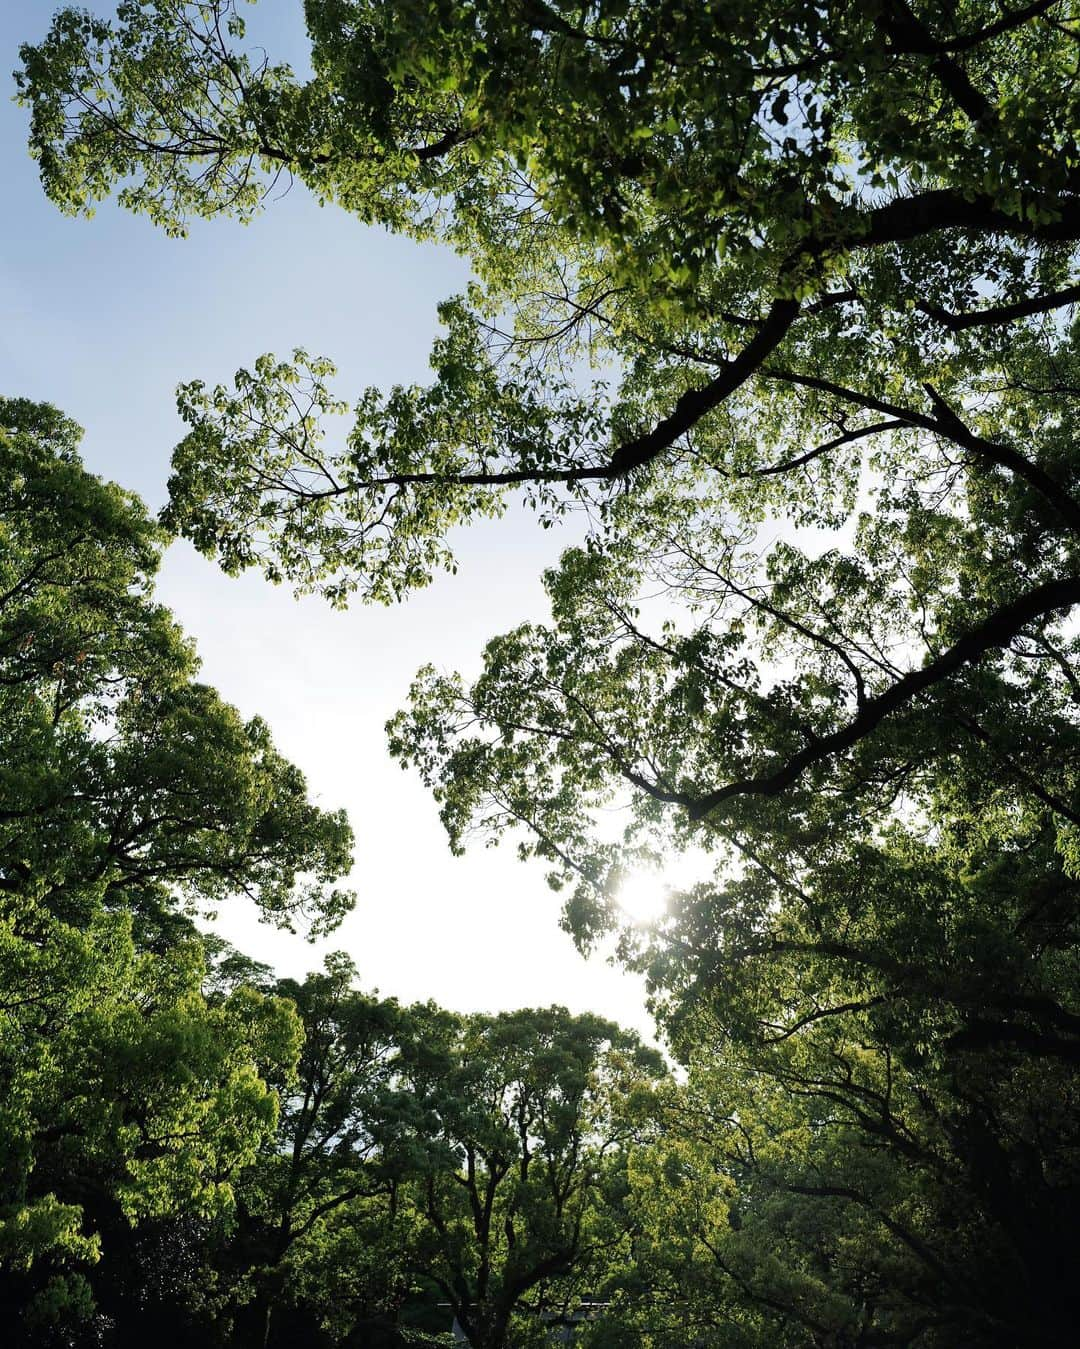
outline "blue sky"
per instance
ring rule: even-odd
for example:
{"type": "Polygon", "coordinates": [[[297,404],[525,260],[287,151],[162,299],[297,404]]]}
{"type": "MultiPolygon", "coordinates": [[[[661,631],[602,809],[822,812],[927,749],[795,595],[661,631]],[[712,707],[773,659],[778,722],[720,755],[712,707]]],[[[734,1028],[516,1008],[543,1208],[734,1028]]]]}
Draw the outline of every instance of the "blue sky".
{"type": "MultiPolygon", "coordinates": [[[[245,713],[265,715],[281,748],[305,769],[315,799],[348,809],[357,835],[357,910],[323,948],[260,927],[238,903],[217,924],[222,933],[287,974],[302,974],[319,962],[318,950],[340,948],[353,954],[365,984],[407,999],[433,997],[450,1006],[496,1008],[561,1001],[647,1028],[639,983],[596,959],[584,962],[558,927],[559,900],[546,887],[540,869],[517,863],[509,846],[452,859],[427,792],[386,755],[382,726],[402,702],[413,671],[426,660],[446,669],[475,670],[486,638],[546,611],[538,577],[564,543],[523,516],[473,528],[459,540],[459,572],[391,611],[357,606],[344,614],[269,586],[254,574],[231,581],[182,543],[167,553],[158,592],[198,642],[206,677],[245,713]]],[[[339,390],[350,399],[362,386],[425,379],[438,299],[461,290],[468,272],[458,257],[365,228],[338,210],[319,208],[298,184],[251,225],[196,222],[187,240],[170,240],[145,221],[104,204],[91,221],[63,218],[44,198],[25,147],[27,112],[5,99],[0,106],[0,150],[5,193],[0,260],[0,368],[4,392],[52,401],[85,426],[84,458],[92,470],[137,490],[155,510],[163,503],[171,448],[183,430],[174,410],[174,386],[183,379],[223,380],[263,351],[286,352],[298,345],[333,358],[340,370],[339,390]]],[[[252,31],[275,58],[304,59],[300,0],[265,0],[250,13],[252,31]]],[[[55,6],[38,0],[7,0],[0,8],[0,69],[15,68],[19,43],[43,36],[55,6]]],[[[109,15],[113,6],[97,2],[84,7],[109,15]]]]}

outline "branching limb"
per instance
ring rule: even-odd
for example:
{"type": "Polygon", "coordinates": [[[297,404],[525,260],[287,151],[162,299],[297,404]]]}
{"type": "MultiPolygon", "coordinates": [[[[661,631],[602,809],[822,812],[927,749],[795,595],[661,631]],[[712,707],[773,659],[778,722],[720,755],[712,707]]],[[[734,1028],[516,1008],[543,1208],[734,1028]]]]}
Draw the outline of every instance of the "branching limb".
{"type": "Polygon", "coordinates": [[[989,651],[1002,648],[1028,624],[1048,614],[1080,604],[1080,576],[1071,576],[1041,584],[1016,600],[1002,606],[943,653],[918,670],[910,672],[884,692],[868,700],[849,724],[807,746],[773,771],[728,784],[701,797],[678,794],[693,820],[703,819],[729,799],[750,795],[774,797],[796,783],[809,769],[854,747],[889,717],[909,706],[915,699],[967,665],[975,662],[989,651]]]}
{"type": "Polygon", "coordinates": [[[958,333],[973,327],[999,325],[1037,314],[1051,311],[1077,303],[1080,299],[1080,285],[1073,285],[1054,292],[1010,304],[957,313],[929,303],[917,301],[916,308],[954,333],[958,333]]]}

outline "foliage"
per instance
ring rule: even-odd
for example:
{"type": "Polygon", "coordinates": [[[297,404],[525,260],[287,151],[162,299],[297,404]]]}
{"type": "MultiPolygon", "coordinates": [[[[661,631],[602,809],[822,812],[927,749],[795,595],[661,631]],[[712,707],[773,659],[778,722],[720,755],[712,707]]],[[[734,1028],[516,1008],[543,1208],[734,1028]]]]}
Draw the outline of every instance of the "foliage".
{"type": "Polygon", "coordinates": [[[244,986],[209,1001],[203,994],[205,952],[190,915],[206,904],[244,891],[281,923],[308,909],[317,924],[335,922],[348,898],[330,885],[347,864],[350,835],[344,819],[308,805],[302,775],[276,753],[263,723],[244,723],[213,691],[194,682],[195,656],[150,592],[162,535],[133,496],[90,476],[78,462],[78,427],[48,406],[0,401],[0,737],[4,767],[0,782],[0,1083],[1,1298],[33,1343],[44,1342],[49,1325],[90,1317],[93,1302],[85,1271],[101,1257],[100,1231],[123,1220],[228,1217],[234,1204],[233,1180],[275,1128],[278,1100],[265,1079],[288,1075],[299,1050],[299,1026],[289,1004],[244,986]]]}
{"type": "Polygon", "coordinates": [[[649,1089],[664,1070],[659,1055],[605,1019],[554,1007],[449,1019],[441,1036],[422,1023],[422,1038],[403,1048],[402,1082],[419,1115],[413,1133],[427,1157],[412,1185],[418,1228],[406,1258],[414,1270],[436,1283],[474,1349],[501,1349],[502,1345],[543,1343],[546,1324],[575,1306],[603,1271],[625,1232],[609,1220],[608,1202],[621,1162],[641,1128],[619,1103],[649,1089]]]}
{"type": "Polygon", "coordinates": [[[356,991],[356,967],[341,953],[328,957],[325,970],[302,981],[280,980],[274,991],[295,1007],[305,1034],[295,1078],[281,1086],[279,1124],[239,1186],[239,1219],[223,1262],[236,1273],[233,1300],[242,1306],[237,1323],[258,1345],[294,1342],[287,1317],[323,1326],[342,1337],[361,1325],[377,1325],[395,1314],[412,1286],[399,1254],[409,1220],[398,1199],[402,1173],[397,1074],[400,1040],[409,1014],[394,1001],[356,991]]]}
{"type": "Polygon", "coordinates": [[[337,444],[326,424],[343,410],[325,360],[262,358],[229,389],[185,384],[168,521],[233,570],[252,564],[330,597],[396,598],[452,563],[446,531],[520,497],[550,525],[571,508],[588,511],[588,535],[547,578],[553,617],[493,639],[474,683],[424,670],[390,731],[392,751],[432,786],[455,848],[475,831],[516,836],[572,887],[566,920],[584,946],[617,923],[616,883],[635,860],[691,846],[709,853],[712,876],[680,897],[653,938],[623,933],[621,954],[650,973],[656,1007],[691,1075],[666,1137],[625,1180],[643,1228],[614,1306],[625,1330],[668,1345],[674,1319],[648,1308],[653,1278],[716,1344],[1042,1345],[1076,1322],[1068,1269],[1076,1257],[1077,869],[1080,858],[1077,725],[1080,496],[1075,434],[1080,176],[1077,7],[1066,0],[1007,7],[986,0],[706,3],[307,0],[313,78],[245,57],[238,11],[224,0],[125,3],[114,26],[64,10],[19,75],[46,190],[63,209],[80,210],[112,191],[174,231],[192,214],[250,216],[279,170],[367,220],[452,243],[472,260],[475,283],[444,307],[430,386],[366,392],[337,444]],[[609,806],[626,808],[626,832],[614,839],[597,822],[609,806]]]}
{"type": "Polygon", "coordinates": [[[334,956],[324,972],[277,988],[296,1002],[306,1033],[297,1080],[283,1095],[280,1128],[240,1183],[240,1221],[224,1260],[242,1270],[236,1326],[256,1344],[292,1343],[299,1325],[319,1324],[337,1344],[419,1326],[440,1298],[477,1349],[544,1340],[544,1326],[570,1309],[607,1267],[626,1230],[605,1212],[630,1147],[643,1129],[625,1104],[663,1075],[660,1058],[629,1033],[594,1015],[573,1016],[561,1008],[462,1017],[428,1003],[407,1008],[355,991],[355,970],[345,957],[334,956]]]}

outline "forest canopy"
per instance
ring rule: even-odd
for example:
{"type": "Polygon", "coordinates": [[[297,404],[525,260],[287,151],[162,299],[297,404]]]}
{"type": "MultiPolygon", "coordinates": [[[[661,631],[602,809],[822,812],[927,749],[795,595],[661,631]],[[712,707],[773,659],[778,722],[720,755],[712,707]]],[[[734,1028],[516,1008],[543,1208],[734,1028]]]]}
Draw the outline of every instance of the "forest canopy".
{"type": "MultiPolygon", "coordinates": [[[[628,867],[695,848],[712,868],[651,931],[623,930],[620,958],[647,973],[655,1012],[684,1076],[616,1092],[625,1145],[586,1223],[604,1314],[574,1324],[579,1343],[679,1346],[1044,1346],[1076,1322],[1078,999],[1080,463],[1075,442],[1080,236],[1080,14],[1072,1],[882,0],[866,3],[501,0],[306,0],[311,75],[301,76],[245,40],[245,4],[127,0],[112,21],[64,8],[16,73],[46,194],[70,214],[111,196],[175,234],[195,217],[251,218],[283,175],[365,222],[454,247],[472,264],[472,283],[441,306],[430,382],[342,397],[326,357],[255,355],[230,385],[181,384],[177,403],[185,423],[162,522],[234,573],[250,566],[334,602],[399,600],[451,567],[453,529],[524,505],[573,541],[545,578],[551,618],[492,638],[475,681],[424,668],[388,730],[390,751],[433,789],[453,848],[508,833],[567,890],[566,923],[584,948],[621,924],[615,894],[628,867]],[[599,821],[614,805],[628,822],[617,839],[599,821]]],[[[553,1304],[524,1294],[505,1315],[482,1237],[509,1154],[465,1141],[441,1115],[449,1190],[474,1194],[472,1227],[453,1228],[436,1182],[408,1171],[426,1242],[422,1276],[441,1287],[475,1349],[544,1340],[553,1304]]],[[[301,851],[322,838],[323,881],[336,875],[343,825],[314,815],[263,740],[248,752],[287,795],[270,833],[294,859],[283,875],[216,835],[213,864],[166,831],[116,861],[130,922],[161,929],[160,867],[183,864],[198,894],[252,888],[273,916],[289,914],[301,851]]],[[[360,1266],[390,1229],[369,1222],[364,1188],[326,1211],[326,1240],[360,1266]]],[[[149,723],[141,701],[117,722],[137,737],[183,716],[230,716],[187,683],[149,723]]],[[[394,1151],[369,1103],[349,1163],[387,1167],[394,1151]]],[[[313,1293],[332,1343],[366,1343],[329,1282],[313,1293]]],[[[78,824],[77,859],[96,845],[61,792],[42,818],[78,824]]],[[[83,674],[56,676],[49,692],[64,713],[83,674]]],[[[137,752],[117,753],[96,774],[145,772],[137,752]]],[[[479,1059],[496,1071],[501,1041],[475,1026],[479,1059]]],[[[24,863],[33,878],[57,864],[46,840],[24,863]]],[[[242,792],[233,840],[259,836],[242,792]]],[[[265,733],[231,725],[237,754],[265,733]]],[[[452,1059],[450,1031],[421,1036],[452,1059]]],[[[130,547],[152,547],[145,520],[130,547]]]]}

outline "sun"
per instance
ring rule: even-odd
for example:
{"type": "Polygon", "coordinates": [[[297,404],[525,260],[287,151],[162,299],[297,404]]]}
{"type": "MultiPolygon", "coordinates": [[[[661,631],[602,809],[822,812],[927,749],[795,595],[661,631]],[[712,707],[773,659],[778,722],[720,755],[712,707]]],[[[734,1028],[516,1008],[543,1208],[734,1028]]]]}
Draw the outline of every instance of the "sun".
{"type": "Polygon", "coordinates": [[[663,916],[667,907],[668,889],[660,872],[653,870],[640,870],[627,873],[619,884],[615,894],[616,903],[625,916],[638,925],[651,923],[663,916]]]}

